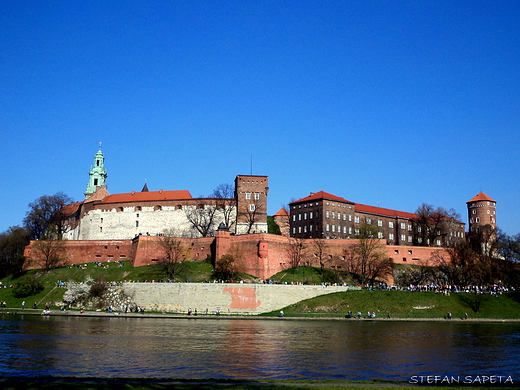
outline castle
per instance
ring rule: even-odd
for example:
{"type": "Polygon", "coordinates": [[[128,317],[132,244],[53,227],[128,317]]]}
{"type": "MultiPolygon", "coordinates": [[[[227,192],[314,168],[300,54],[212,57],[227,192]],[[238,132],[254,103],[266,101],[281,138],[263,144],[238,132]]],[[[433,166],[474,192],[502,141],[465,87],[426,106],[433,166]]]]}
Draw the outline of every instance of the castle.
{"type": "MultiPolygon", "coordinates": [[[[464,223],[455,219],[443,221],[449,228],[434,239],[426,235],[415,214],[355,203],[334,195],[321,191],[290,203],[290,210],[281,210],[273,216],[283,235],[267,234],[267,212],[268,176],[236,175],[233,196],[219,196],[207,198],[193,198],[188,190],[166,191],[149,191],[146,183],[140,192],[109,194],[106,185],[107,173],[104,166],[104,157],[100,145],[90,172],[84,200],[67,206],[64,237],[66,250],[65,264],[129,260],[136,266],[159,263],[165,261],[160,241],[164,234],[175,234],[191,247],[191,259],[196,260],[211,257],[214,262],[234,248],[239,248],[243,256],[238,270],[264,279],[291,267],[290,249],[297,238],[309,244],[315,238],[326,239],[326,267],[339,270],[346,269],[344,250],[358,242],[356,235],[361,224],[377,226],[379,243],[386,249],[387,255],[394,263],[431,265],[436,253],[448,258],[449,254],[444,247],[451,242],[465,238],[464,223]]],[[[482,192],[467,202],[470,231],[476,232],[486,225],[496,228],[496,202],[482,192]]],[[[320,266],[318,259],[311,249],[300,265],[320,266]]],[[[27,267],[38,268],[38,262],[30,244],[26,249],[25,256],[32,261],[27,267]]]]}
{"type": "Polygon", "coordinates": [[[94,158],[94,165],[90,170],[84,201],[67,206],[67,219],[64,224],[66,228],[62,238],[66,240],[100,240],[131,239],[139,235],[160,236],[166,231],[174,231],[175,236],[192,238],[212,236],[219,225],[224,224],[226,228],[235,234],[246,234],[267,232],[267,216],[268,176],[238,175],[235,179],[235,189],[233,197],[193,198],[188,190],[164,191],[149,191],[146,183],[140,192],[109,194],[106,185],[107,173],[104,166],[104,156],[100,147],[94,158]]]}

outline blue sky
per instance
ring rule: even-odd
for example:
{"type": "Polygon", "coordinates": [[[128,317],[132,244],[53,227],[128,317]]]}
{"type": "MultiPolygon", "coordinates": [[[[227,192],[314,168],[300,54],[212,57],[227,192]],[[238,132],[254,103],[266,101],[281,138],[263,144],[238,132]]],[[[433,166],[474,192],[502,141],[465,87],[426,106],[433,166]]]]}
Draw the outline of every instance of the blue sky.
{"type": "Polygon", "coordinates": [[[3,189],[0,193],[0,232],[21,224],[30,203],[40,196],[62,191],[76,200],[82,200],[98,143],[103,142],[110,193],[140,191],[146,179],[150,190],[189,190],[193,196],[208,195],[220,183],[232,183],[236,175],[251,172],[269,176],[270,187],[268,213],[272,215],[284,204],[322,190],[355,202],[413,212],[423,203],[455,209],[467,223],[466,202],[481,190],[497,201],[497,224],[509,234],[519,233],[520,59],[520,1],[119,1],[3,1],[0,5],[0,126],[3,144],[3,189]]]}

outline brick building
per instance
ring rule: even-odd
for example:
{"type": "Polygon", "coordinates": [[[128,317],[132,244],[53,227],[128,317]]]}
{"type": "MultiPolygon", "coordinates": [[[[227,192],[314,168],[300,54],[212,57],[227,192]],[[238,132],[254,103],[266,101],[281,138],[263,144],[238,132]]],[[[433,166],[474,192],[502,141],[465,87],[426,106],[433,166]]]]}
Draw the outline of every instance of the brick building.
{"type": "Polygon", "coordinates": [[[378,238],[386,241],[387,245],[426,246],[435,246],[440,247],[445,246],[448,240],[463,240],[465,236],[465,224],[452,218],[444,228],[450,230],[441,234],[432,242],[426,242],[423,238],[420,225],[417,220],[417,214],[355,203],[344,198],[321,191],[290,203],[290,237],[300,238],[347,239],[354,239],[359,233],[359,228],[363,224],[376,226],[378,230],[378,238]]]}

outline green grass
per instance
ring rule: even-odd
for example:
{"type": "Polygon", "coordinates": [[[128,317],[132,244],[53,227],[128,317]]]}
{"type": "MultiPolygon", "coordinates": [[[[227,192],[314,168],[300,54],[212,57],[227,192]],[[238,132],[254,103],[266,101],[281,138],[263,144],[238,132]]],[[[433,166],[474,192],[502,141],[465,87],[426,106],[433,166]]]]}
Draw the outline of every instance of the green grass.
{"type": "MultiPolygon", "coordinates": [[[[469,318],[506,319],[520,319],[520,293],[507,293],[496,297],[486,294],[478,313],[474,312],[464,298],[474,295],[465,293],[453,294],[447,296],[430,292],[388,291],[382,290],[364,290],[329,294],[302,301],[282,309],[286,317],[344,317],[350,310],[355,314],[360,311],[365,317],[368,311],[376,313],[376,317],[387,317],[388,312],[393,318],[442,318],[450,311],[455,319],[463,317],[468,312],[469,318]]],[[[279,311],[261,314],[267,316],[277,315],[279,311]]]]}
{"type": "Polygon", "coordinates": [[[347,273],[325,268],[321,271],[319,267],[309,267],[301,267],[288,269],[274,275],[269,279],[279,282],[311,284],[332,283],[340,282],[345,283],[355,284],[349,274],[347,273]]]}
{"type": "MultiPolygon", "coordinates": [[[[478,313],[474,309],[479,305],[474,294],[459,293],[448,296],[427,292],[390,291],[378,290],[371,291],[364,289],[360,291],[352,291],[321,296],[283,308],[286,317],[344,317],[349,310],[355,314],[359,311],[365,316],[368,311],[375,312],[377,317],[386,317],[388,312],[393,318],[442,318],[450,311],[454,318],[460,318],[466,313],[472,318],[501,319],[520,319],[520,293],[507,293],[495,298],[488,294],[484,295],[478,313]]],[[[121,267],[115,263],[103,263],[101,268],[89,263],[84,269],[72,266],[53,269],[46,273],[40,270],[31,270],[22,275],[5,278],[0,281],[7,286],[17,283],[28,277],[37,277],[44,286],[44,291],[26,298],[14,298],[11,288],[0,288],[0,301],[5,301],[8,308],[20,308],[22,301],[26,301],[25,308],[30,309],[35,302],[41,310],[46,302],[61,301],[66,288],[56,288],[57,281],[82,281],[89,275],[95,280],[103,280],[107,282],[138,281],[157,281],[168,280],[162,265],[132,267],[128,261],[121,267]]],[[[338,274],[326,269],[323,276],[318,268],[308,267],[301,267],[295,270],[288,270],[273,276],[273,279],[282,282],[321,283],[327,278],[338,274]]],[[[211,280],[213,271],[211,263],[207,261],[187,261],[178,275],[181,281],[202,282],[211,280]]],[[[263,314],[263,316],[278,316],[279,310],[263,314]]],[[[246,275],[240,275],[247,279],[254,279],[246,275]]]]}

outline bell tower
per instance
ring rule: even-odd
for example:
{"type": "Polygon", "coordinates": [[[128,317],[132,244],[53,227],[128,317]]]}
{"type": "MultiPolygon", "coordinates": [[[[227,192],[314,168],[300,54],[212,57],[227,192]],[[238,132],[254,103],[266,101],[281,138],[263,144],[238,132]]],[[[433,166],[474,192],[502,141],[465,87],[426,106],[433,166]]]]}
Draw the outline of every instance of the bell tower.
{"type": "Polygon", "coordinates": [[[102,152],[102,143],[99,144],[99,149],[94,158],[94,164],[91,168],[89,174],[89,181],[86,188],[85,197],[88,198],[92,196],[96,192],[98,188],[106,188],[107,173],[104,166],[104,156],[102,152]]]}

